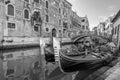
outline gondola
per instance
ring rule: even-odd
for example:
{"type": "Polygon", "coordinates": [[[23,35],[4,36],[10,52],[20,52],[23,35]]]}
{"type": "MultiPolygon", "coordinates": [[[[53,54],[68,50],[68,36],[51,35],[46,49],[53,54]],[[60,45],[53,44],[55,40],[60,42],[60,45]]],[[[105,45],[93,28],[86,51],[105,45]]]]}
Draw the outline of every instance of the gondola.
{"type": "Polygon", "coordinates": [[[115,45],[113,46],[108,44],[112,43],[115,44],[109,40],[109,39],[102,36],[94,35],[81,35],[83,36],[78,36],[74,38],[73,39],[71,43],[72,47],[64,49],[66,48],[63,47],[68,45],[69,44],[62,46],[62,48],[59,54],[59,65],[61,69],[64,72],[68,72],[66,73],[72,72],[84,70],[94,69],[109,63],[114,59],[114,55],[118,54],[117,53],[113,52],[117,50],[115,45]],[[93,43],[89,43],[89,46],[91,47],[85,47],[84,41],[85,43],[85,41],[90,42],[91,42],[93,43]],[[78,44],[82,45],[84,46],[80,48],[78,44]]]}

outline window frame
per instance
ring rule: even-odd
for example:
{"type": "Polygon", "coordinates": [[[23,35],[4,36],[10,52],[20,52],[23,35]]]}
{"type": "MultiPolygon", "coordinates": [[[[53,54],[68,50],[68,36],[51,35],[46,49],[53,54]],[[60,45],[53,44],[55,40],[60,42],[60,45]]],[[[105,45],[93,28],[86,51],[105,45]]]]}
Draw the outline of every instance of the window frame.
{"type": "Polygon", "coordinates": [[[15,13],[16,15],[15,10],[15,6],[12,4],[10,3],[6,5],[6,15],[10,17],[15,17],[15,13]],[[13,16],[8,14],[8,6],[11,5],[12,5],[14,9],[14,15],[13,16]]]}
{"type": "Polygon", "coordinates": [[[23,19],[25,20],[30,20],[30,13],[29,9],[25,8],[23,11],[23,19]],[[29,14],[28,18],[29,17],[28,19],[26,18],[25,18],[25,10],[27,10],[29,14]]]}

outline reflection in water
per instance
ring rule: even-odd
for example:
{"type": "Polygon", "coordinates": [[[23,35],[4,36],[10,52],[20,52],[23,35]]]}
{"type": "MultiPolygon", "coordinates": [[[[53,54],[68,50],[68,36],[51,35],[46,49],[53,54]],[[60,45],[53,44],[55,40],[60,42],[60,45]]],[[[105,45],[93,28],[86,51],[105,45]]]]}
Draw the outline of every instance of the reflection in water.
{"type": "Polygon", "coordinates": [[[4,73],[4,78],[8,79],[6,80],[12,80],[10,79],[15,80],[43,80],[41,79],[42,77],[42,67],[40,66],[41,62],[40,57],[40,51],[39,49],[41,48],[26,48],[21,50],[17,50],[11,49],[13,50],[7,50],[3,52],[3,58],[4,56],[3,61],[3,68],[4,72],[3,75],[4,73]]]}

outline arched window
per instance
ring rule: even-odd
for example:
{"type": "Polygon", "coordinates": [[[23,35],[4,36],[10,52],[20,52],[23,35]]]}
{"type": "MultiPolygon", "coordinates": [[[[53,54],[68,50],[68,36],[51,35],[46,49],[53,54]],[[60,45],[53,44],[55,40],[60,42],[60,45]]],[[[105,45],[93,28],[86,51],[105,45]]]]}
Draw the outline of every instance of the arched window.
{"type": "Polygon", "coordinates": [[[29,19],[29,10],[25,9],[24,12],[24,17],[25,19],[29,19]]]}
{"type": "Polygon", "coordinates": [[[7,14],[11,16],[14,16],[14,6],[12,4],[8,4],[7,7],[7,14]]]}
{"type": "Polygon", "coordinates": [[[55,37],[56,37],[56,29],[52,29],[52,36],[55,37]]]}

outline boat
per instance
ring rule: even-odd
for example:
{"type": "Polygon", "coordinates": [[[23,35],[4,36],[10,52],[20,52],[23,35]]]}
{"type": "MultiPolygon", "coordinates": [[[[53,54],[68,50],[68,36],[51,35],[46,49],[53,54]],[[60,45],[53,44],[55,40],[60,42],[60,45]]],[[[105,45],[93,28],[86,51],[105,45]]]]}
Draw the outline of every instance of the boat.
{"type": "Polygon", "coordinates": [[[65,48],[64,46],[70,45],[71,44],[67,44],[61,47],[63,48],[60,50],[59,57],[59,66],[62,72],[68,73],[71,72],[87,70],[94,69],[108,64],[113,60],[119,49],[115,47],[117,46],[115,45],[108,45],[112,43],[115,44],[112,41],[105,37],[96,35],[82,35],[78,36],[72,39],[71,45],[70,48],[65,48]],[[83,44],[83,48],[82,46],[83,44]]]}

